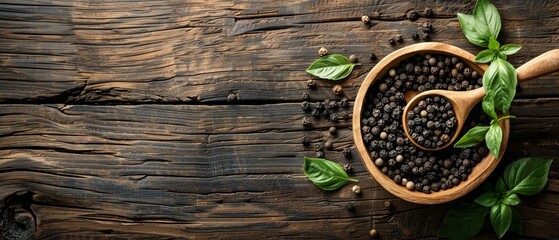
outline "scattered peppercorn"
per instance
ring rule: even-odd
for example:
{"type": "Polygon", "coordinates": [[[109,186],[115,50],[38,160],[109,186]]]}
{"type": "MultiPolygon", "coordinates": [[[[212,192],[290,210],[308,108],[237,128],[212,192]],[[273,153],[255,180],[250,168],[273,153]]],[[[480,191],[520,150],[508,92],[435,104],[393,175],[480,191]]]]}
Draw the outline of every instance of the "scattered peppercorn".
{"type": "Polygon", "coordinates": [[[389,210],[393,210],[394,208],[393,204],[389,201],[385,201],[384,204],[385,208],[389,210]]]}
{"type": "Polygon", "coordinates": [[[357,56],[352,54],[352,56],[351,54],[348,58],[351,63],[357,63],[358,61],[358,60],[357,56]]]}
{"type": "Polygon", "coordinates": [[[307,111],[311,110],[311,107],[310,102],[306,101],[305,101],[303,102],[302,102],[301,106],[302,110],[307,111]]]}
{"type": "Polygon", "coordinates": [[[428,8],[425,8],[423,12],[424,16],[428,16],[427,17],[432,15],[433,13],[432,9],[427,7],[428,8]]]}
{"type": "Polygon", "coordinates": [[[421,35],[423,41],[429,41],[430,39],[430,35],[427,33],[423,33],[422,36],[421,35]]]}
{"type": "Polygon", "coordinates": [[[305,136],[302,137],[301,142],[302,144],[306,146],[307,145],[308,145],[310,141],[309,137],[305,135],[305,136]]]}
{"type": "Polygon", "coordinates": [[[418,11],[412,10],[410,11],[406,14],[406,18],[411,21],[413,21],[417,20],[419,16],[417,12],[418,11]]]}
{"type": "Polygon", "coordinates": [[[238,99],[237,94],[233,93],[230,93],[227,97],[227,102],[232,103],[237,101],[238,99]]]}
{"type": "Polygon", "coordinates": [[[375,61],[377,58],[376,54],[373,52],[372,51],[369,55],[369,58],[371,61],[375,61]]]}
{"type": "Polygon", "coordinates": [[[370,23],[370,19],[369,16],[365,16],[367,15],[361,17],[361,21],[365,23],[365,24],[369,24],[370,23]]]}
{"type": "Polygon", "coordinates": [[[347,107],[348,105],[348,99],[345,97],[343,97],[340,101],[339,105],[343,107],[347,107]]]}
{"type": "Polygon", "coordinates": [[[354,185],[352,188],[353,193],[358,194],[360,194],[361,193],[361,189],[359,185],[354,185]]]}
{"type": "Polygon", "coordinates": [[[414,32],[414,34],[413,32],[411,36],[413,40],[418,40],[419,38],[419,36],[417,32],[414,32]]]}
{"type": "Polygon", "coordinates": [[[341,95],[343,93],[343,89],[341,85],[335,85],[332,90],[335,95],[341,95]]]}
{"type": "Polygon", "coordinates": [[[346,210],[351,212],[355,212],[355,207],[354,203],[349,202],[349,203],[346,204],[346,210]]]}
{"type": "Polygon", "coordinates": [[[303,95],[302,99],[306,101],[310,100],[310,96],[308,92],[304,92],[303,95]]]}
{"type": "Polygon", "coordinates": [[[336,135],[337,133],[337,128],[334,126],[333,126],[329,128],[329,133],[332,135],[336,135]]]}
{"type": "Polygon", "coordinates": [[[303,117],[302,122],[303,127],[308,127],[312,126],[312,122],[311,122],[310,118],[306,117],[303,117]]]}
{"type": "Polygon", "coordinates": [[[337,122],[339,120],[339,116],[335,113],[331,114],[330,115],[330,120],[334,122],[337,122]]]}
{"type": "Polygon", "coordinates": [[[403,43],[404,40],[402,36],[403,35],[397,34],[396,37],[397,42],[402,43],[403,43]]]}
{"type": "Polygon", "coordinates": [[[396,42],[394,38],[390,38],[388,41],[390,45],[396,45],[396,42]]]}
{"type": "Polygon", "coordinates": [[[312,79],[308,79],[310,80],[307,80],[307,86],[310,88],[315,88],[316,86],[316,81],[312,79]]]}
{"type": "Polygon", "coordinates": [[[322,47],[319,49],[319,55],[322,56],[326,55],[328,52],[328,50],[326,48],[322,47]]]}
{"type": "Polygon", "coordinates": [[[324,152],[322,151],[317,151],[315,155],[317,158],[323,158],[324,156],[324,152]]]}
{"type": "Polygon", "coordinates": [[[422,29],[425,33],[429,33],[433,31],[433,27],[430,23],[426,22],[427,23],[423,23],[422,28],[422,29]]]}
{"type": "Polygon", "coordinates": [[[332,149],[333,145],[333,143],[329,140],[328,140],[324,143],[324,147],[327,149],[332,149]]]}
{"type": "Polygon", "coordinates": [[[352,157],[352,153],[350,148],[344,148],[342,152],[345,158],[350,159],[352,157]]]}
{"type": "Polygon", "coordinates": [[[371,229],[370,232],[370,236],[373,238],[377,238],[379,235],[376,229],[371,229]]]}

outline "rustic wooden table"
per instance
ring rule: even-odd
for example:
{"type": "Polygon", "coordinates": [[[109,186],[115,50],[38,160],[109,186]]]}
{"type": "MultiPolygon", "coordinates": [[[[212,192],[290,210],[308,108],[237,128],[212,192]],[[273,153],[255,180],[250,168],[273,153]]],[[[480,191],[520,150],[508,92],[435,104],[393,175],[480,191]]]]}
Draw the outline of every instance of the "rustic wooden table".
{"type": "MultiPolygon", "coordinates": [[[[0,5],[0,190],[3,238],[8,239],[218,239],[368,239],[370,228],[375,227],[383,239],[433,238],[446,210],[456,203],[472,199],[477,192],[451,203],[433,206],[414,204],[395,198],[376,183],[366,171],[354,151],[351,176],[359,179],[363,194],[355,197],[349,186],[333,192],[320,191],[302,174],[303,156],[314,156],[313,146],[305,147],[299,141],[304,134],[310,136],[313,143],[324,141],[332,122],[318,121],[312,130],[304,131],[300,123],[304,115],[300,107],[302,94],[307,91],[315,101],[332,97],[332,82],[320,81],[316,90],[308,90],[305,83],[310,77],[305,71],[323,45],[333,53],[356,54],[363,63],[342,83],[347,97],[353,100],[365,76],[376,63],[368,61],[368,54],[374,50],[380,59],[396,49],[415,43],[409,36],[427,21],[435,25],[431,40],[453,44],[474,53],[481,51],[464,39],[455,13],[472,11],[475,1],[369,1],[353,0],[311,1],[206,1],[202,0],[138,1],[109,0],[105,1],[1,0],[0,5]],[[405,19],[407,10],[433,8],[433,16],[412,22],[405,19]],[[382,14],[367,28],[361,23],[360,17],[375,12],[382,14]],[[397,34],[405,35],[405,43],[391,47],[387,40],[397,34]],[[229,93],[236,93],[240,100],[233,104],[225,102],[229,93]],[[345,210],[348,203],[354,204],[355,212],[345,210]],[[393,204],[393,210],[385,208],[385,203],[393,204]]],[[[502,164],[524,156],[559,157],[559,73],[521,84],[512,108],[511,138],[502,164]]],[[[550,49],[559,48],[559,5],[557,1],[493,0],[503,19],[502,42],[522,44],[523,49],[509,59],[515,67],[550,49]]],[[[505,238],[559,239],[559,161],[555,161],[550,172],[550,181],[542,194],[523,198],[518,208],[524,221],[526,237],[509,234],[505,238]]],[[[341,149],[353,146],[350,121],[341,121],[333,150],[326,152],[326,157],[345,164],[341,149]]],[[[495,238],[490,225],[486,224],[480,238],[495,238]]]]}

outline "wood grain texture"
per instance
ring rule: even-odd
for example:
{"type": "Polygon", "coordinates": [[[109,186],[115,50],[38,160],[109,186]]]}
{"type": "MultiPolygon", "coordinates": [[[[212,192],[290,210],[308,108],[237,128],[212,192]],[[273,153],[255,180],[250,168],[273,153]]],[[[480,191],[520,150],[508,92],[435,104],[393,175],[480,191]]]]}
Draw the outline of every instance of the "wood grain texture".
{"type": "MultiPolygon", "coordinates": [[[[120,1],[54,1],[34,0],[23,4],[18,1],[3,1],[0,5],[0,30],[3,39],[0,43],[1,72],[0,79],[0,101],[54,102],[190,102],[197,99],[203,102],[224,102],[229,92],[239,92],[241,101],[272,101],[299,100],[309,75],[304,70],[317,56],[318,49],[323,46],[334,52],[345,54],[356,54],[364,64],[356,70],[344,84],[348,93],[354,96],[365,74],[375,65],[368,62],[368,54],[373,50],[381,58],[396,49],[414,42],[409,36],[419,28],[423,22],[431,22],[435,27],[434,40],[453,44],[475,54],[481,50],[468,42],[459,31],[456,13],[472,11],[473,1],[460,1],[453,3],[442,3],[431,1],[354,1],[350,0],[324,1],[284,1],[280,3],[243,1],[120,1]],[[433,7],[434,17],[413,22],[404,19],[407,10],[433,7]],[[368,29],[359,20],[361,15],[379,11],[380,16],[368,29]],[[407,37],[404,44],[393,47],[387,44],[388,39],[399,33],[407,37]]],[[[548,50],[559,47],[557,23],[559,7],[555,1],[495,1],[501,12],[503,23],[501,37],[507,43],[522,44],[523,50],[510,59],[515,67],[548,50]]],[[[556,74],[526,84],[519,97],[547,96],[556,98],[559,91],[556,74]]],[[[326,94],[331,86],[324,82],[321,93],[326,94]]]]}
{"type": "MultiPolygon", "coordinates": [[[[365,76],[375,64],[366,58],[372,50],[381,58],[401,47],[414,43],[408,36],[426,22],[434,24],[433,40],[455,45],[475,54],[480,49],[468,43],[459,29],[456,13],[472,11],[474,1],[379,1],[336,0],[330,1],[236,1],[174,0],[158,1],[108,0],[104,1],[4,0],[0,5],[0,216],[10,222],[0,222],[0,228],[17,226],[12,236],[32,236],[37,239],[369,239],[368,231],[375,227],[384,239],[433,239],[444,214],[455,202],[433,206],[412,204],[394,197],[376,183],[361,164],[354,149],[349,120],[339,121],[333,149],[325,157],[352,166],[351,176],[360,180],[363,195],[355,196],[347,186],[336,192],[324,192],[315,187],[302,173],[303,156],[314,156],[313,144],[331,138],[326,130],[335,123],[323,120],[315,121],[312,130],[303,130],[300,123],[304,113],[299,107],[303,92],[309,92],[313,101],[334,98],[330,89],[335,83],[319,81],[317,89],[307,90],[305,68],[318,57],[317,50],[324,45],[331,53],[356,54],[362,63],[342,85],[346,96],[353,100],[365,76]],[[407,10],[433,8],[434,16],[411,22],[404,19],[407,10]],[[368,29],[361,23],[360,17],[373,12],[381,14],[368,29]],[[386,40],[399,33],[406,37],[405,43],[390,48],[386,40]],[[346,161],[340,151],[352,146],[354,159],[346,161]],[[225,103],[227,94],[238,93],[240,101],[234,104],[225,103]],[[299,142],[303,135],[311,136],[311,145],[305,147],[299,142]],[[355,212],[345,210],[348,204],[354,204],[355,212]],[[386,209],[385,202],[390,202],[395,208],[386,209]]],[[[559,157],[559,74],[553,74],[522,84],[511,110],[511,133],[503,164],[524,156],[559,157]]],[[[523,1],[495,1],[503,19],[502,42],[522,44],[523,49],[509,59],[516,67],[549,49],[559,48],[559,6],[553,0],[523,1]]],[[[506,239],[558,239],[559,233],[554,226],[559,224],[559,164],[556,160],[551,167],[550,180],[543,193],[522,200],[519,210],[524,220],[526,237],[509,234],[506,239]]],[[[494,239],[491,227],[487,224],[478,239],[494,239]]],[[[474,192],[457,201],[471,200],[480,193],[474,192]]]]}
{"type": "MultiPolygon", "coordinates": [[[[331,122],[325,120],[315,121],[315,129],[303,131],[299,124],[302,116],[298,103],[273,104],[275,111],[269,112],[270,105],[220,106],[180,105],[97,106],[77,105],[1,105],[0,186],[2,197],[22,189],[33,193],[31,208],[36,215],[38,227],[36,235],[38,239],[74,239],[80,236],[153,238],[172,237],[211,239],[225,233],[235,238],[271,237],[324,239],[347,238],[366,238],[372,225],[388,238],[433,237],[444,213],[450,204],[427,207],[397,199],[385,191],[371,178],[357,159],[353,159],[353,177],[358,178],[364,194],[355,197],[349,186],[335,192],[322,192],[307,180],[302,171],[302,158],[313,154],[312,145],[304,148],[299,141],[304,134],[311,136],[313,143],[324,140],[331,122]],[[390,211],[383,206],[387,200],[395,206],[395,211],[390,211]],[[355,204],[355,213],[345,210],[347,203],[355,204]]],[[[504,162],[523,156],[536,144],[540,150],[539,156],[557,156],[559,152],[553,143],[558,141],[559,127],[542,124],[532,127],[548,133],[550,138],[542,140],[538,133],[525,128],[523,122],[559,118],[559,101],[523,101],[514,103],[517,118],[512,121],[510,147],[504,162]],[[523,114],[524,109],[532,109],[534,113],[523,114]]],[[[559,165],[554,163],[550,174],[551,180],[544,193],[532,198],[524,198],[520,211],[526,220],[528,237],[553,239],[559,236],[557,232],[549,232],[548,225],[559,224],[556,217],[559,186],[559,165]]],[[[340,150],[353,144],[348,122],[340,122],[334,149],[326,152],[326,157],[346,164],[340,150]]],[[[465,198],[475,197],[475,192],[465,198]]]]}

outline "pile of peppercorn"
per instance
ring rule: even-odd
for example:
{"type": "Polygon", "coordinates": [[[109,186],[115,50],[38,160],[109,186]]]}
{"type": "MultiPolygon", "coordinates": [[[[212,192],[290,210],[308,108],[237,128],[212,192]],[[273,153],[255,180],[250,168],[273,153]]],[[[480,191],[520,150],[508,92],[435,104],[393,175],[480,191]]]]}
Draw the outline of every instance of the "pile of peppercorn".
{"type": "Polygon", "coordinates": [[[450,141],[451,138],[454,134],[457,122],[451,103],[447,101],[444,97],[438,96],[428,97],[423,100],[419,101],[418,105],[411,110],[407,112],[408,126],[408,131],[416,143],[424,147],[433,149],[441,147],[450,141]]]}
{"type": "MultiPolygon", "coordinates": [[[[460,149],[450,147],[440,151],[423,151],[412,144],[403,131],[401,120],[405,105],[404,94],[408,91],[412,90],[421,92],[433,89],[456,90],[471,90],[482,86],[481,76],[466,65],[459,58],[442,55],[423,54],[415,56],[403,61],[395,68],[389,70],[387,75],[377,80],[367,93],[361,121],[363,139],[371,158],[379,169],[399,184],[413,190],[429,193],[451,188],[466,180],[475,165],[481,161],[489,152],[483,143],[475,147],[460,149]]],[[[478,105],[470,113],[462,133],[479,123],[487,124],[487,118],[478,105]]],[[[442,106],[446,109],[446,100],[442,103],[439,97],[437,105],[442,106]]],[[[436,135],[433,130],[428,133],[436,135]]],[[[425,109],[428,104],[426,100],[425,109]]]]}
{"type": "MultiPolygon", "coordinates": [[[[325,99],[322,101],[317,101],[312,105],[310,96],[308,92],[303,92],[303,101],[301,105],[302,110],[312,115],[312,117],[303,117],[302,122],[302,126],[307,130],[312,129],[313,121],[318,121],[321,117],[331,122],[335,125],[339,120],[347,120],[352,117],[348,111],[349,109],[348,97],[342,97],[338,100],[325,99]]],[[[323,158],[325,149],[330,150],[334,147],[334,143],[330,140],[326,140],[325,142],[316,143],[314,146],[315,153],[317,158],[323,158]]],[[[343,88],[339,85],[335,85],[332,89],[334,95],[339,96],[343,95],[343,88]]],[[[341,151],[346,159],[351,159],[351,151],[349,148],[345,148],[341,151]]],[[[331,126],[328,131],[331,137],[337,136],[337,130],[336,126],[331,126]]],[[[301,143],[306,146],[310,144],[310,138],[306,135],[301,138],[301,143]]],[[[311,79],[307,81],[307,85],[310,89],[314,89],[316,86],[316,81],[311,79]]],[[[350,59],[354,58],[352,62],[356,61],[355,56],[351,54],[350,59]]],[[[343,166],[348,169],[349,166],[343,166]]]]}

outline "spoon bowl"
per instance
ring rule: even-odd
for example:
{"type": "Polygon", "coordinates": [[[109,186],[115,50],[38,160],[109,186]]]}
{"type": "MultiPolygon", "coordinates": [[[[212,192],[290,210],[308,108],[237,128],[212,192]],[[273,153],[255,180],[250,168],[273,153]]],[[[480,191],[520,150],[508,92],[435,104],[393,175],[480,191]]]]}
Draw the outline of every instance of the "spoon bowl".
{"type": "Polygon", "coordinates": [[[459,135],[466,119],[471,109],[485,96],[485,92],[483,88],[479,88],[471,91],[459,91],[437,90],[431,90],[418,94],[409,101],[407,103],[402,115],[402,124],[404,132],[412,143],[417,147],[423,150],[430,151],[438,151],[447,147],[453,143],[459,135]],[[416,142],[409,131],[407,111],[408,112],[413,109],[421,101],[428,97],[437,96],[437,95],[445,98],[449,102],[451,103],[457,121],[454,133],[450,140],[440,147],[434,148],[428,148],[416,142]]]}

